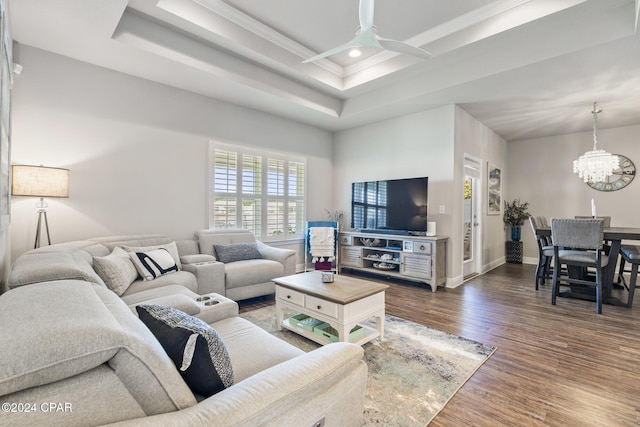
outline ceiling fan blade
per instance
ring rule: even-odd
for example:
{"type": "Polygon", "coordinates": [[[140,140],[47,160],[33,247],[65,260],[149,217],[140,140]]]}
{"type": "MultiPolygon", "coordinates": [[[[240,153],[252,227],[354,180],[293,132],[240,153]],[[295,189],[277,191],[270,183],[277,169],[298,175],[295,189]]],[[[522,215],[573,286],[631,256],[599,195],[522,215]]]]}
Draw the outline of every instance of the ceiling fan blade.
{"type": "Polygon", "coordinates": [[[374,0],[360,0],[359,7],[359,17],[360,27],[361,31],[365,32],[373,27],[374,17],[374,0]]]}
{"type": "Polygon", "coordinates": [[[399,53],[404,54],[410,55],[425,59],[429,59],[432,55],[428,52],[422,49],[408,44],[403,42],[389,39],[386,39],[378,37],[378,42],[384,49],[399,53]]]}
{"type": "Polygon", "coordinates": [[[359,44],[357,38],[345,44],[338,46],[334,48],[312,57],[307,59],[301,62],[306,63],[313,62],[326,57],[334,55],[353,48],[357,47],[361,47],[360,42],[359,44]]]}

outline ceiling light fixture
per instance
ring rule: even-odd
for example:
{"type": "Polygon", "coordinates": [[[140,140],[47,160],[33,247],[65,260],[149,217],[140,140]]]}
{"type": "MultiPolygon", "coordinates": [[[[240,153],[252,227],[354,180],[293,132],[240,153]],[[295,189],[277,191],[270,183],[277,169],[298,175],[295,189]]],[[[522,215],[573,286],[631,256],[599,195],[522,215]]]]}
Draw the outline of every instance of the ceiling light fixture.
{"type": "Polygon", "coordinates": [[[349,50],[349,56],[353,58],[357,58],[357,57],[361,56],[362,52],[358,49],[356,48],[349,50]]]}
{"type": "Polygon", "coordinates": [[[618,156],[610,154],[604,150],[597,150],[597,120],[598,114],[603,110],[597,108],[597,102],[593,103],[593,138],[594,142],[593,149],[587,152],[583,155],[573,162],[573,172],[577,174],[586,183],[604,182],[606,178],[612,174],[614,169],[619,168],[619,160],[618,156]]]}

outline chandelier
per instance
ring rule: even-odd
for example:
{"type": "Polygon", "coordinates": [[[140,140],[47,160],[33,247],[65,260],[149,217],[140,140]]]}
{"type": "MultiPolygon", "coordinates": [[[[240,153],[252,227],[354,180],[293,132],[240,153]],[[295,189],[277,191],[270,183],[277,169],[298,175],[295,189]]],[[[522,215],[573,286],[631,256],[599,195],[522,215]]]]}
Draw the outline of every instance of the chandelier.
{"type": "Polygon", "coordinates": [[[603,150],[597,150],[597,116],[602,110],[597,108],[597,102],[593,103],[593,138],[594,142],[593,149],[587,152],[576,160],[573,161],[573,172],[577,174],[585,183],[604,182],[608,176],[612,175],[614,169],[619,168],[619,159],[617,155],[613,155],[603,150]]]}

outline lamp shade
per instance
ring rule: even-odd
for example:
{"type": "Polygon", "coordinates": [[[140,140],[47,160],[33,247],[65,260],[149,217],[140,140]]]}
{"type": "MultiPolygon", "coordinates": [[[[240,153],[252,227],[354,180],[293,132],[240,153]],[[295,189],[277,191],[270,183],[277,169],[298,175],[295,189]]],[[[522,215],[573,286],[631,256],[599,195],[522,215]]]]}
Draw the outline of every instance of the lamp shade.
{"type": "Polygon", "coordinates": [[[69,198],[69,170],[67,169],[40,166],[18,165],[12,165],[12,186],[11,195],[18,196],[50,197],[69,198]]]}

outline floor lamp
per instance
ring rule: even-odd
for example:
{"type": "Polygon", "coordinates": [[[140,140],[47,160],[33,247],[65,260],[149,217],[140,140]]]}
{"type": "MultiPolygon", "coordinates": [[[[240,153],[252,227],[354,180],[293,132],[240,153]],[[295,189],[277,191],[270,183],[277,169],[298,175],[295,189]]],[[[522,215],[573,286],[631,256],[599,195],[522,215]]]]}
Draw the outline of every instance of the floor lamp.
{"type": "Polygon", "coordinates": [[[40,197],[40,201],[35,205],[38,209],[38,218],[34,249],[40,246],[42,220],[44,219],[47,239],[49,246],[51,243],[46,209],[48,205],[44,200],[45,197],[69,198],[69,169],[55,168],[40,166],[18,165],[12,165],[12,188],[11,192],[12,196],[23,196],[40,197]]]}

